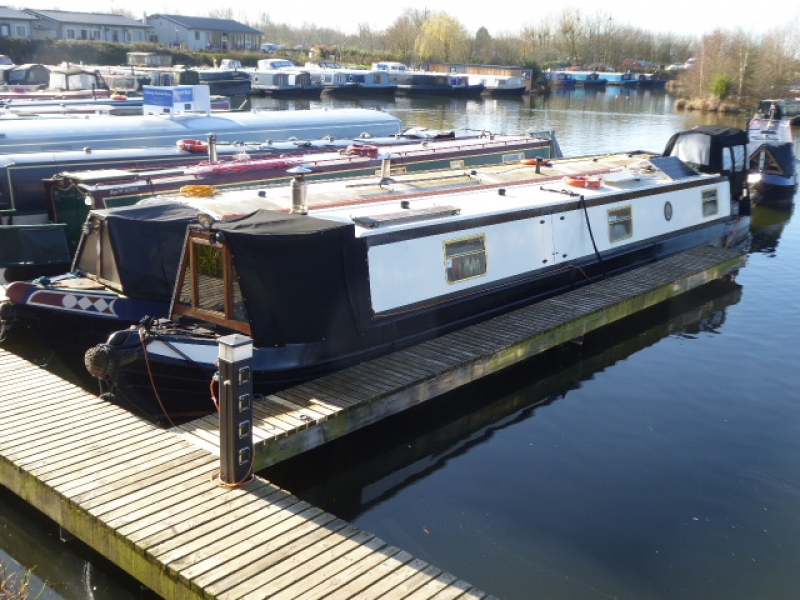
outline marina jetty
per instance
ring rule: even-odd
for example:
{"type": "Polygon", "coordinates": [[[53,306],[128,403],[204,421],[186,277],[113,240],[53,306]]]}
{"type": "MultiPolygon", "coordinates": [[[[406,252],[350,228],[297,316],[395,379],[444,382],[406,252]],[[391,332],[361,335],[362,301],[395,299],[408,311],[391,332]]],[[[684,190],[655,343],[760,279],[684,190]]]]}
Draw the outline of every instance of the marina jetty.
{"type": "MultiPolygon", "coordinates": [[[[60,525],[66,538],[73,534],[164,598],[493,598],[465,581],[297,498],[259,477],[246,477],[224,486],[219,479],[229,457],[230,421],[219,415],[166,430],[100,399],[0,349],[0,425],[5,433],[0,443],[0,478],[5,486],[60,525]]],[[[538,353],[719,278],[731,276],[744,265],[744,255],[728,248],[701,247],[440,338],[273,395],[253,404],[252,435],[255,469],[282,460],[514,364],[538,353]]]]}

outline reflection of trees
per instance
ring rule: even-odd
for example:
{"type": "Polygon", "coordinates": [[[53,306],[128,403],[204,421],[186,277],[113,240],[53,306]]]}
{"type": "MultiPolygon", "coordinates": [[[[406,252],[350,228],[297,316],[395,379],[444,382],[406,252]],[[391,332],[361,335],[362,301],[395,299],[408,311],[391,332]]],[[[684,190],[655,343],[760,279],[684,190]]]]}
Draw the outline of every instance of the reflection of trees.
{"type": "Polygon", "coordinates": [[[416,481],[441,468],[450,460],[489,440],[499,431],[535,416],[536,409],[561,399],[599,372],[670,335],[680,335],[689,339],[702,330],[719,332],[724,323],[726,308],[738,302],[741,296],[741,287],[732,281],[722,279],[585,336],[581,345],[558,348],[517,366],[501,375],[489,377],[294,459],[274,466],[264,473],[265,477],[304,499],[349,521],[416,481]]]}

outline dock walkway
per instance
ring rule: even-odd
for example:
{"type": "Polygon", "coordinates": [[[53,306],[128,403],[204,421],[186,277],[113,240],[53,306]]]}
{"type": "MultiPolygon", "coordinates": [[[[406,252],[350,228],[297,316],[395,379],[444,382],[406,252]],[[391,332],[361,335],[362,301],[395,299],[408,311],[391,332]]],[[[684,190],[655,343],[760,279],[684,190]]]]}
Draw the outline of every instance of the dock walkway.
{"type": "MultiPolygon", "coordinates": [[[[488,598],[469,584],[302,500],[258,477],[241,487],[225,488],[213,482],[219,463],[218,416],[212,416],[166,431],[7,352],[0,349],[0,483],[164,598],[388,598],[488,598]]],[[[746,257],[732,250],[706,246],[582,288],[437,339],[267,397],[254,407],[254,436],[258,469],[332,440],[670,298],[738,270],[746,257]]]]}

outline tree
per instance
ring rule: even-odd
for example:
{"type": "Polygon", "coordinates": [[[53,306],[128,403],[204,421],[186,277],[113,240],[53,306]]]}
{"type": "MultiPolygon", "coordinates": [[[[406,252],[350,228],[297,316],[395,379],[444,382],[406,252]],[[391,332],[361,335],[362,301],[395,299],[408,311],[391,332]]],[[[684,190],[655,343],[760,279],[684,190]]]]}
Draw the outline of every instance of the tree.
{"type": "Polygon", "coordinates": [[[466,62],[468,58],[469,46],[469,36],[465,28],[458,20],[444,12],[440,12],[425,21],[417,38],[415,48],[421,60],[437,60],[445,62],[466,62]]]}

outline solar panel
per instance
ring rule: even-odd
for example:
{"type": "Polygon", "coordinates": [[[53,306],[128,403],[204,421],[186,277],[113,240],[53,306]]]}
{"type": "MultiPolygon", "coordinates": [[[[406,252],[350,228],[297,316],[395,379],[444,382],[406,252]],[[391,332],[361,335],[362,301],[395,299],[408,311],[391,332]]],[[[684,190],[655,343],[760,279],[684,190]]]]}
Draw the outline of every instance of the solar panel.
{"type": "Polygon", "coordinates": [[[668,177],[673,180],[677,180],[697,176],[699,172],[676,156],[663,156],[661,157],[655,157],[650,159],[651,164],[664,173],[668,177]]]}

